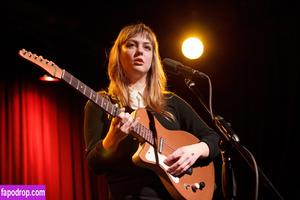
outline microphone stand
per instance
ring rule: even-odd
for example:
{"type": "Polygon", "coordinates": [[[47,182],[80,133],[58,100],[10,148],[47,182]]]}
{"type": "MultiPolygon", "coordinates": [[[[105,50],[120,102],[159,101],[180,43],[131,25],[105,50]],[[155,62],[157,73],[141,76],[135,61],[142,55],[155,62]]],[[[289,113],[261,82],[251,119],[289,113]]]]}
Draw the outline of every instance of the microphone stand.
{"type": "Polygon", "coordinates": [[[185,78],[185,83],[198,99],[210,115],[213,122],[219,131],[220,139],[219,145],[222,157],[222,193],[224,198],[230,200],[235,200],[237,196],[237,192],[236,181],[234,171],[234,167],[232,161],[232,150],[236,150],[239,154],[246,162],[252,170],[256,172],[256,185],[254,199],[257,200],[258,198],[258,174],[262,175],[264,182],[270,187],[280,200],[284,199],[281,195],[276,189],[260,168],[258,168],[252,155],[248,150],[239,143],[239,139],[232,129],[229,123],[224,120],[224,118],[219,115],[215,115],[212,110],[211,100],[212,96],[212,90],[210,78],[205,74],[196,70],[193,70],[193,74],[185,78]],[[207,78],[209,82],[210,96],[210,107],[208,108],[201,98],[199,89],[195,88],[196,84],[190,77],[195,76],[193,75],[198,75],[203,78],[203,77],[207,78]]]}

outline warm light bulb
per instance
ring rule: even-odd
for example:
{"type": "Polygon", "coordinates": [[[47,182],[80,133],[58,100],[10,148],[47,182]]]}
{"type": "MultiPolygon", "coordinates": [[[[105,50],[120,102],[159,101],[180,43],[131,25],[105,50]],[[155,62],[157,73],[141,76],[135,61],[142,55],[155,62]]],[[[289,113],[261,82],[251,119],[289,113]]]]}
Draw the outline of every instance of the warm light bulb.
{"type": "Polygon", "coordinates": [[[204,49],[203,43],[197,38],[196,37],[192,37],[185,40],[182,45],[182,52],[184,55],[185,56],[190,59],[196,59],[200,57],[203,53],[204,49]]]}
{"type": "Polygon", "coordinates": [[[42,81],[55,82],[60,80],[57,78],[55,78],[51,76],[44,74],[46,75],[41,76],[43,77],[38,78],[42,81]]]}

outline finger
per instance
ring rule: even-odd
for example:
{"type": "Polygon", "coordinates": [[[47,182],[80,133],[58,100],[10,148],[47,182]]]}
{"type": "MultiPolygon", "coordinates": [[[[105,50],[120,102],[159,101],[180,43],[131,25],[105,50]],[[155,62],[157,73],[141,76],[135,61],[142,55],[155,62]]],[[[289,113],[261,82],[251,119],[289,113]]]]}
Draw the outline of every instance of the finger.
{"type": "Polygon", "coordinates": [[[192,163],[190,161],[184,168],[181,173],[185,173],[192,165],[192,163]]]}
{"type": "Polygon", "coordinates": [[[169,156],[163,161],[164,163],[165,164],[168,166],[170,166],[176,161],[174,156],[169,156]]]}
{"type": "Polygon", "coordinates": [[[116,127],[120,127],[121,118],[117,117],[116,117],[112,119],[111,124],[111,125],[116,127]]]}
{"type": "Polygon", "coordinates": [[[164,161],[165,164],[169,166],[170,166],[176,162],[180,157],[181,154],[177,151],[179,150],[177,150],[175,151],[168,156],[167,157],[164,161]]]}
{"type": "Polygon", "coordinates": [[[121,123],[122,119],[125,115],[124,110],[125,112],[125,108],[120,108],[120,112],[117,116],[112,119],[111,124],[113,126],[115,126],[119,128],[122,124],[121,123]]]}
{"type": "Polygon", "coordinates": [[[172,175],[176,176],[180,176],[180,175],[185,173],[187,169],[191,166],[191,164],[190,160],[187,160],[187,161],[183,163],[174,171],[172,175]]]}
{"type": "Polygon", "coordinates": [[[118,117],[121,119],[125,118],[126,114],[125,112],[120,112],[122,113],[119,113],[118,117]]]}
{"type": "Polygon", "coordinates": [[[140,118],[141,117],[136,117],[138,118],[133,119],[133,121],[131,125],[131,131],[134,130],[134,129],[139,122],[140,118]]]}
{"type": "Polygon", "coordinates": [[[123,124],[120,128],[121,131],[127,134],[128,134],[131,126],[130,127],[130,123],[128,120],[127,122],[123,124]]]}
{"type": "Polygon", "coordinates": [[[180,157],[182,158],[180,158],[174,163],[169,167],[167,171],[173,175],[174,174],[179,172],[177,171],[183,170],[181,169],[183,164],[184,164],[185,161],[186,163],[186,158],[180,157]]]}
{"type": "Polygon", "coordinates": [[[184,162],[176,169],[173,171],[173,175],[176,176],[178,176],[186,172],[195,162],[197,158],[194,155],[196,154],[192,153],[191,152],[191,156],[186,156],[186,158],[184,162]]]}
{"type": "Polygon", "coordinates": [[[122,119],[122,123],[123,123],[121,127],[120,126],[121,131],[122,131],[127,134],[131,131],[133,121],[134,121],[132,117],[129,113],[124,113],[124,115],[122,119]]]}
{"type": "Polygon", "coordinates": [[[120,108],[120,112],[125,112],[125,107],[121,107],[123,108],[120,108]]]}
{"type": "Polygon", "coordinates": [[[120,112],[117,116],[117,117],[122,119],[125,115],[125,108],[120,108],[120,112]]]}
{"type": "Polygon", "coordinates": [[[125,127],[130,127],[133,122],[133,118],[132,117],[129,113],[125,113],[125,115],[122,119],[123,122],[125,127]]]}

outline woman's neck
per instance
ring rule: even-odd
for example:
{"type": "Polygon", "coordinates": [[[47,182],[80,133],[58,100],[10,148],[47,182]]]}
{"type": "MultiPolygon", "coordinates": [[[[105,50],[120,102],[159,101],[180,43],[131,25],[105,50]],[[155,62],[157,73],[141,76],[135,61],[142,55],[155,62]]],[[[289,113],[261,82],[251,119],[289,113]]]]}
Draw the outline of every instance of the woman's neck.
{"type": "Polygon", "coordinates": [[[136,90],[142,92],[143,92],[146,86],[146,79],[138,79],[140,80],[133,81],[130,83],[129,83],[128,87],[131,89],[136,90]]]}
{"type": "Polygon", "coordinates": [[[135,83],[133,84],[129,84],[129,86],[128,86],[131,90],[135,90],[141,93],[142,95],[145,88],[146,84],[140,83],[135,83]]]}

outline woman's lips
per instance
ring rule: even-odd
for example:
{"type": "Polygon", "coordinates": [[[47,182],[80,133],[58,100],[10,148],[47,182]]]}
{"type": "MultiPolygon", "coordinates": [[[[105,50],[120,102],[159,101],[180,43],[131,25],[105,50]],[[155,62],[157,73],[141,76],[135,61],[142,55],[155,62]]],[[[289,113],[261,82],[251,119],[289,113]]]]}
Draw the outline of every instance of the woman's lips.
{"type": "Polygon", "coordinates": [[[134,59],[134,64],[140,65],[144,64],[144,63],[143,59],[137,58],[138,59],[134,59]]]}

